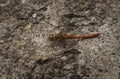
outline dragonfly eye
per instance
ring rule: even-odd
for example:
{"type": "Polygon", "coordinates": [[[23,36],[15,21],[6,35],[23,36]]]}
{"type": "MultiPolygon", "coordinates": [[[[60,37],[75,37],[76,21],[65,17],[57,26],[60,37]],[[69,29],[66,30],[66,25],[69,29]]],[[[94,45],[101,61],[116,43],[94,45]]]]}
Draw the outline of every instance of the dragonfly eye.
{"type": "Polygon", "coordinates": [[[48,36],[48,40],[53,41],[54,39],[54,38],[53,34],[52,34],[48,36]]]}

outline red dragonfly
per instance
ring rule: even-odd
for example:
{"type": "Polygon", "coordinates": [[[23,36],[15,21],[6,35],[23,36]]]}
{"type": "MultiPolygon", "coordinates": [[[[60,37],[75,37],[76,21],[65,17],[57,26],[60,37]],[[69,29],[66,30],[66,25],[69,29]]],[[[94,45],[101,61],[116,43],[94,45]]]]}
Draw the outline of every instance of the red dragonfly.
{"type": "Polygon", "coordinates": [[[86,39],[96,37],[102,33],[97,33],[84,35],[67,35],[67,34],[63,32],[60,32],[54,35],[52,34],[47,38],[51,41],[60,41],[66,39],[86,39]]]}

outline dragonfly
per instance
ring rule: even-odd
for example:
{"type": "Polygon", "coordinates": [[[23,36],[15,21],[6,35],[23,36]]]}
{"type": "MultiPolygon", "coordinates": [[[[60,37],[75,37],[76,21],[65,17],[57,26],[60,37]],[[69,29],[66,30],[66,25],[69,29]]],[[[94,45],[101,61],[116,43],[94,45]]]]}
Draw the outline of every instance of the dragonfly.
{"type": "Polygon", "coordinates": [[[100,35],[102,33],[97,32],[99,33],[88,34],[86,35],[67,35],[69,34],[62,32],[60,32],[56,34],[52,34],[48,36],[48,39],[51,41],[60,41],[66,39],[86,39],[96,37],[100,35]]]}

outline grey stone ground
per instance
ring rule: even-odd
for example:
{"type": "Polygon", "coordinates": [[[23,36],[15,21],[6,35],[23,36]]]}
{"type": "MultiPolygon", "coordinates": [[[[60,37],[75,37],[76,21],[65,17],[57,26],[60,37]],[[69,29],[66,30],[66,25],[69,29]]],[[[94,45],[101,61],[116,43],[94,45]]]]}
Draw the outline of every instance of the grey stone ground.
{"type": "Polygon", "coordinates": [[[120,0],[0,0],[0,79],[120,79],[120,0]],[[50,34],[54,33],[58,33],[59,31],[63,31],[73,35],[77,35],[93,33],[98,32],[102,33],[101,35],[95,38],[87,39],[83,40],[79,39],[72,39],[59,42],[52,42],[47,39],[50,34]]]}

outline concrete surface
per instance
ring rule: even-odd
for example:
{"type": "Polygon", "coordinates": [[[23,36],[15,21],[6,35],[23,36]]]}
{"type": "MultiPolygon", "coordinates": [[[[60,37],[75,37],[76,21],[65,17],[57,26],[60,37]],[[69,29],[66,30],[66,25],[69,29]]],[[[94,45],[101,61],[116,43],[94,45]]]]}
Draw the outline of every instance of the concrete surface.
{"type": "Polygon", "coordinates": [[[120,79],[120,0],[0,0],[0,79],[120,79]],[[66,32],[66,33],[76,35],[81,35],[99,32],[103,34],[95,38],[87,39],[83,40],[79,39],[70,39],[62,41],[56,42],[58,41],[51,41],[47,39],[50,34],[55,34],[61,31],[66,32]]]}

